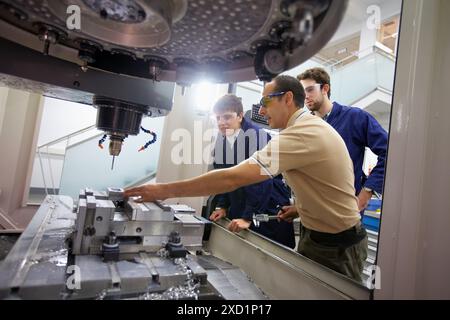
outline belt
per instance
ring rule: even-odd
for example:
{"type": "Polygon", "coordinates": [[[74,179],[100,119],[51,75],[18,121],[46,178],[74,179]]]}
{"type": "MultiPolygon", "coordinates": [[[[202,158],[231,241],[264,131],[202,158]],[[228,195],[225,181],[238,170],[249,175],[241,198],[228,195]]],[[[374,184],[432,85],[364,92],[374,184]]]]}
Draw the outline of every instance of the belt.
{"type": "Polygon", "coordinates": [[[359,222],[358,224],[351,228],[336,234],[327,233],[315,231],[307,228],[302,225],[302,228],[309,232],[311,239],[315,242],[319,244],[324,246],[337,247],[341,247],[346,248],[354,245],[360,242],[366,237],[367,233],[365,229],[364,229],[359,222]]]}

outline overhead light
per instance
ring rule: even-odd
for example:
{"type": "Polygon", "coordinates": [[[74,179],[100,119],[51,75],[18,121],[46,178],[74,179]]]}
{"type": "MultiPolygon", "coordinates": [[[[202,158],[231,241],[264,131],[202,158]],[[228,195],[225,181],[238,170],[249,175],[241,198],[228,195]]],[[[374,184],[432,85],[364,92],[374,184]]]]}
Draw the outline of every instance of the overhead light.
{"type": "Polygon", "coordinates": [[[219,89],[220,85],[212,82],[204,81],[193,85],[195,106],[195,110],[202,112],[207,112],[211,111],[213,106],[215,102],[219,97],[220,94],[219,89]]]}
{"type": "Polygon", "coordinates": [[[337,52],[337,54],[342,54],[347,53],[347,48],[341,48],[343,49],[339,49],[337,52]]]}

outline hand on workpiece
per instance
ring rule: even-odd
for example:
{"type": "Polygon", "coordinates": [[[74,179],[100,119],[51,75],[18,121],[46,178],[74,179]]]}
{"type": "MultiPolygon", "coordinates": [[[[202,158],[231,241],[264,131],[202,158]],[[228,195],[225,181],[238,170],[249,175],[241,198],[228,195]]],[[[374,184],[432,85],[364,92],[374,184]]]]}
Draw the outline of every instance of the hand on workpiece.
{"type": "Polygon", "coordinates": [[[142,197],[135,200],[137,202],[151,202],[157,200],[164,200],[170,197],[164,192],[162,184],[148,184],[142,186],[128,189],[124,191],[124,198],[133,197],[142,197]]]}
{"type": "Polygon", "coordinates": [[[240,232],[241,230],[248,229],[250,226],[251,222],[244,219],[233,219],[230,223],[228,227],[229,230],[233,232],[240,232]]]}
{"type": "Polygon", "coordinates": [[[210,220],[215,222],[216,221],[220,220],[222,218],[226,217],[226,210],[222,208],[221,208],[219,209],[218,209],[213,212],[212,213],[209,218],[210,220]]]}
{"type": "Polygon", "coordinates": [[[295,207],[296,206],[283,206],[279,212],[278,211],[277,217],[282,220],[289,222],[292,222],[292,220],[298,217],[298,213],[295,207]]]}

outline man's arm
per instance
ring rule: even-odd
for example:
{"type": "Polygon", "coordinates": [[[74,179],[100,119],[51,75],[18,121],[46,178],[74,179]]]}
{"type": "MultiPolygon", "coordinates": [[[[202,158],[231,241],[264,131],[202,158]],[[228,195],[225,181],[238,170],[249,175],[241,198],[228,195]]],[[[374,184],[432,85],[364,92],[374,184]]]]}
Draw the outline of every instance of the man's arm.
{"type": "Polygon", "coordinates": [[[223,193],[215,196],[216,203],[216,207],[227,208],[230,206],[229,194],[227,193],[223,193]]]}
{"type": "Polygon", "coordinates": [[[364,185],[366,187],[372,189],[381,194],[383,185],[385,169],[385,164],[387,149],[387,143],[388,137],[387,133],[381,126],[376,119],[369,115],[368,114],[367,135],[367,145],[371,150],[378,157],[377,164],[373,169],[367,179],[364,185]]]}
{"type": "Polygon", "coordinates": [[[180,197],[190,197],[203,196],[223,193],[232,191],[240,187],[251,184],[260,182],[269,179],[270,176],[262,174],[260,166],[248,160],[246,160],[238,165],[231,168],[225,169],[214,170],[194,178],[171,183],[150,184],[129,189],[124,192],[125,197],[137,196],[141,197],[140,201],[145,202],[180,197]]]}
{"type": "Polygon", "coordinates": [[[365,118],[364,121],[365,125],[361,133],[362,137],[361,138],[365,145],[378,157],[377,164],[372,171],[365,182],[357,197],[358,199],[358,207],[360,211],[366,208],[374,192],[366,191],[366,188],[373,190],[381,194],[383,185],[385,164],[387,148],[387,133],[381,126],[376,119],[366,112],[362,112],[365,118]]]}
{"type": "Polygon", "coordinates": [[[213,221],[217,221],[226,216],[229,205],[230,207],[229,193],[224,193],[222,194],[216,195],[215,198],[217,200],[215,209],[214,210],[211,214],[209,218],[209,219],[213,221]]]}

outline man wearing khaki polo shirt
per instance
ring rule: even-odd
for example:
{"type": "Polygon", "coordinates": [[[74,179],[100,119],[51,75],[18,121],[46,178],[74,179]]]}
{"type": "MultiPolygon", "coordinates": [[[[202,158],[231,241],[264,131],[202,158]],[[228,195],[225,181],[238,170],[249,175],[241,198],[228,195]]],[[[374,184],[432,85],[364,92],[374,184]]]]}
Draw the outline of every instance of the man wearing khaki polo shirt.
{"type": "Polygon", "coordinates": [[[142,201],[151,201],[177,197],[202,196],[227,192],[243,186],[263,181],[282,173],[294,193],[296,200],[294,206],[286,207],[279,214],[279,218],[290,221],[299,215],[301,222],[301,228],[298,251],[307,257],[360,282],[364,262],[367,256],[367,238],[365,230],[361,227],[354,187],[353,165],[344,142],[337,132],[323,120],[310,114],[303,107],[305,96],[303,88],[297,79],[289,76],[278,76],[271,82],[265,85],[261,102],[260,114],[267,118],[272,129],[282,129],[279,135],[273,138],[262,150],[255,152],[251,158],[232,168],[211,171],[196,178],[170,183],[146,185],[124,191],[126,196],[140,196],[142,201]]]}

